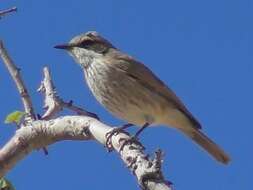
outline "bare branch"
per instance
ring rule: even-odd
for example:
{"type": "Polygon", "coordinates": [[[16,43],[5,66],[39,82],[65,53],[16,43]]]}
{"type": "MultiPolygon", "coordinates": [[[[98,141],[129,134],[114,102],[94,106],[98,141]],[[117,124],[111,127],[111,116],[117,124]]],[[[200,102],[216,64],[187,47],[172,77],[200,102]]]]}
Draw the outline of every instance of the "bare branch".
{"type": "Polygon", "coordinates": [[[44,78],[38,90],[40,92],[44,94],[45,98],[44,103],[44,107],[46,110],[47,111],[43,114],[42,119],[46,120],[51,119],[59,112],[64,108],[70,109],[79,115],[83,115],[93,117],[97,119],[98,119],[98,116],[95,114],[87,111],[77,106],[73,105],[73,101],[68,102],[64,102],[58,95],[55,87],[52,80],[50,72],[48,67],[44,67],[43,71],[44,75],[44,78]]]}
{"type": "Polygon", "coordinates": [[[79,115],[83,115],[92,117],[97,119],[100,120],[99,118],[95,113],[89,112],[85,110],[80,107],[73,105],[73,101],[67,102],[65,102],[61,100],[61,104],[63,107],[68,109],[71,110],[79,115]]]}
{"type": "Polygon", "coordinates": [[[0,18],[1,18],[6,15],[10,13],[15,12],[17,11],[17,7],[14,7],[0,11],[0,18]]]}
{"type": "Polygon", "coordinates": [[[45,97],[44,102],[44,109],[46,109],[46,111],[43,115],[41,119],[48,120],[54,117],[58,112],[62,110],[62,108],[60,105],[60,99],[55,90],[55,88],[52,80],[50,74],[49,70],[46,66],[43,70],[44,76],[44,78],[38,90],[36,91],[43,93],[45,97]]]}
{"type": "MultiPolygon", "coordinates": [[[[22,159],[34,150],[41,148],[59,141],[68,140],[95,140],[104,145],[107,143],[106,134],[112,130],[113,128],[91,117],[83,116],[66,116],[47,121],[38,120],[30,123],[25,127],[21,127],[5,146],[0,151],[0,176],[5,175],[10,169],[14,167],[17,162],[22,159]]],[[[171,190],[171,188],[164,179],[161,170],[161,166],[162,160],[160,151],[158,152],[156,158],[152,160],[143,152],[143,147],[139,142],[129,141],[129,143],[124,143],[131,138],[126,132],[120,132],[112,137],[111,140],[113,148],[119,153],[124,162],[137,178],[138,182],[143,189],[154,190],[152,189],[161,190],[171,190]],[[123,147],[122,149],[122,144],[127,144],[123,147]]]]}
{"type": "Polygon", "coordinates": [[[0,39],[0,56],[2,59],[10,74],[16,85],[22,100],[25,111],[27,115],[27,120],[34,120],[35,116],[32,104],[32,102],[29,95],[24,83],[20,74],[20,69],[16,67],[14,63],[8,54],[7,51],[4,46],[3,42],[0,39]]]}

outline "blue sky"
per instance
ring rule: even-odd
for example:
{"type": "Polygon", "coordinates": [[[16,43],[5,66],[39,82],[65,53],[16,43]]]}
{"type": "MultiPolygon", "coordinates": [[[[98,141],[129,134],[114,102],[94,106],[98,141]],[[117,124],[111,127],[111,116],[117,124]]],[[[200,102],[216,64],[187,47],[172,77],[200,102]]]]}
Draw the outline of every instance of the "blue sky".
{"type": "MultiPolygon", "coordinates": [[[[253,186],[253,151],[252,124],[253,90],[252,86],[253,76],[253,51],[252,1],[246,0],[223,0],[203,1],[199,0],[159,1],[130,0],[126,1],[118,1],[114,0],[100,1],[96,0],[90,1],[77,0],[73,1],[51,1],[12,0],[0,2],[0,10],[14,5],[18,7],[19,12],[0,20],[0,37],[5,43],[16,64],[21,68],[38,113],[42,112],[42,98],[36,91],[42,77],[42,68],[46,65],[50,67],[59,93],[66,100],[72,99],[77,104],[96,113],[107,123],[113,125],[119,125],[123,122],[113,117],[97,103],[88,90],[84,83],[81,70],[67,54],[52,47],[55,45],[67,41],[77,34],[91,30],[96,30],[108,39],[117,47],[142,61],[173,89],[202,124],[205,132],[231,155],[233,161],[227,166],[223,166],[215,161],[188,139],[176,131],[169,128],[149,128],[142,134],[141,139],[146,147],[148,153],[152,153],[155,149],[160,148],[165,152],[163,170],[166,178],[173,182],[176,190],[193,189],[218,190],[236,189],[251,190],[253,186]]],[[[49,156],[44,156],[41,151],[35,151],[13,169],[8,176],[18,190],[35,189],[91,189],[95,190],[106,189],[137,189],[136,180],[125,167],[115,153],[107,153],[101,145],[93,142],[60,142],[49,147],[49,156]]],[[[0,67],[1,105],[0,110],[0,120],[2,124],[0,128],[0,142],[1,146],[14,134],[14,128],[3,124],[5,116],[14,110],[22,110],[22,105],[15,87],[2,63],[0,67]]]]}

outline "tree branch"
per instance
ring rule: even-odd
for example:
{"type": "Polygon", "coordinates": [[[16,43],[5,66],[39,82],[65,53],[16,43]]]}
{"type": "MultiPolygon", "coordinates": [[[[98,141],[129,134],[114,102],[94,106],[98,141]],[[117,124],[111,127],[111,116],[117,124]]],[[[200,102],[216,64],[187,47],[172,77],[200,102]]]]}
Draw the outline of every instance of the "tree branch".
{"type": "Polygon", "coordinates": [[[12,77],[15,82],[22,99],[26,113],[31,116],[29,122],[24,122],[20,129],[18,129],[13,137],[3,147],[0,151],[0,177],[4,176],[7,172],[13,168],[20,160],[24,158],[34,150],[42,148],[59,141],[68,140],[94,140],[106,146],[109,140],[112,150],[113,149],[118,153],[125,164],[136,177],[138,182],[142,189],[149,190],[171,190],[170,183],[165,180],[161,170],[162,160],[161,151],[157,151],[155,159],[148,158],[150,157],[144,153],[144,147],[140,142],[131,140],[131,138],[127,132],[121,131],[112,135],[108,140],[107,134],[113,130],[113,128],[99,121],[96,115],[86,111],[83,109],[73,105],[72,102],[68,103],[64,102],[57,94],[51,78],[50,73],[48,68],[44,68],[44,79],[38,91],[45,93],[45,105],[46,111],[41,118],[42,120],[35,120],[34,113],[31,101],[21,77],[20,73],[7,53],[1,41],[0,42],[0,54],[12,77]],[[67,108],[78,113],[87,116],[68,116],[51,119],[64,108],[67,108]]]}
{"type": "Polygon", "coordinates": [[[6,15],[10,13],[15,12],[17,11],[17,7],[14,7],[0,11],[0,18],[1,18],[6,15]]]}
{"type": "Polygon", "coordinates": [[[24,83],[20,74],[20,69],[16,67],[14,63],[8,54],[7,51],[4,46],[3,42],[0,39],[0,56],[2,59],[9,72],[17,87],[19,93],[21,97],[25,111],[27,115],[26,119],[27,121],[31,121],[35,119],[35,116],[32,104],[32,102],[29,95],[24,83]]]}
{"type": "MultiPolygon", "coordinates": [[[[16,131],[16,133],[4,147],[0,151],[0,177],[4,176],[12,168],[22,159],[34,150],[44,147],[59,141],[68,140],[95,140],[104,145],[107,143],[106,134],[112,130],[112,128],[94,118],[86,116],[66,116],[47,121],[39,120],[32,122],[16,131]]],[[[126,132],[121,132],[116,135],[112,136],[111,141],[113,147],[120,155],[122,160],[137,178],[138,182],[143,189],[154,190],[171,190],[169,183],[165,181],[161,171],[161,166],[162,160],[161,155],[158,151],[156,159],[151,160],[143,151],[143,146],[138,142],[131,142],[125,145],[125,142],[131,138],[126,132]],[[122,145],[124,145],[123,150],[122,145]]]]}
{"type": "Polygon", "coordinates": [[[50,72],[48,67],[44,67],[43,71],[44,75],[44,80],[42,81],[40,86],[38,90],[36,91],[43,93],[45,97],[44,104],[44,109],[46,109],[46,111],[43,115],[41,119],[43,119],[47,120],[52,118],[60,111],[64,108],[70,109],[71,110],[75,112],[79,115],[82,115],[94,117],[94,118],[99,119],[97,115],[93,113],[87,111],[77,106],[73,105],[73,101],[67,102],[63,101],[58,95],[55,87],[52,80],[50,72]]]}

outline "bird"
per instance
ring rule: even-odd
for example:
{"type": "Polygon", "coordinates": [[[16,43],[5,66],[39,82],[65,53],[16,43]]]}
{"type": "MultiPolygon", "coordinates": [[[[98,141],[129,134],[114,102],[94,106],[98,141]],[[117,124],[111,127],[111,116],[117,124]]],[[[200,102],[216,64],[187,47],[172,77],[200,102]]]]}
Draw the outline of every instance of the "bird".
{"type": "Polygon", "coordinates": [[[161,80],[145,65],[131,56],[123,52],[117,48],[109,41],[103,37],[96,31],[90,31],[73,37],[68,43],[54,46],[55,48],[67,50],[67,51],[81,67],[84,73],[87,85],[99,103],[115,116],[131,124],[145,128],[148,126],[155,126],[162,125],[175,128],[191,139],[221,163],[228,164],[231,158],[213,141],[202,132],[201,125],[172,90],[161,80]]]}

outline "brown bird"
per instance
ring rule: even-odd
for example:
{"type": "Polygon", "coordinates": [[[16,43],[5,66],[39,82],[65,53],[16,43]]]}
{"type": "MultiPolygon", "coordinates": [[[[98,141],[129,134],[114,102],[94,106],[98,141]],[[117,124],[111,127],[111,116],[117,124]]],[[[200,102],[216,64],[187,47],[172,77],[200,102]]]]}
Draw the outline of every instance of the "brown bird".
{"type": "Polygon", "coordinates": [[[149,69],[143,64],[132,57],[122,52],[116,48],[108,41],[96,32],[88,32],[75,37],[67,44],[55,46],[55,48],[66,49],[75,60],[83,69],[86,81],[88,86],[98,101],[114,115],[134,125],[146,127],[150,125],[164,125],[174,127],[193,140],[209,153],[217,160],[227,165],[230,160],[229,156],[215,143],[204,134],[201,130],[201,125],[188,110],[174,92],[169,88],[149,69]]]}

